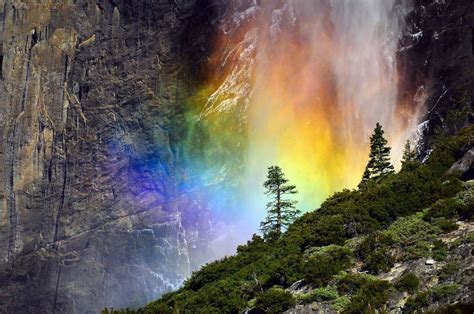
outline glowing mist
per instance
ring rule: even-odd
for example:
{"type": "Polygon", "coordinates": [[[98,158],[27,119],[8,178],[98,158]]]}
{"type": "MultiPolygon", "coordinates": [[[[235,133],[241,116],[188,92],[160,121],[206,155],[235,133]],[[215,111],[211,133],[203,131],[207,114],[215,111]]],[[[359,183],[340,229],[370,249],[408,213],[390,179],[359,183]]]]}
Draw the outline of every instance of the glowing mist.
{"type": "MultiPolygon", "coordinates": [[[[316,208],[328,195],[343,188],[354,188],[360,180],[368,155],[368,138],[376,123],[382,122],[393,148],[393,158],[396,162],[404,142],[418,121],[416,115],[400,115],[397,109],[397,88],[396,53],[407,5],[395,0],[319,0],[290,1],[232,2],[234,12],[221,20],[221,35],[216,40],[210,77],[216,77],[202,107],[198,107],[200,124],[204,125],[210,140],[206,149],[213,152],[206,155],[209,167],[214,168],[214,174],[224,181],[233,176],[225,192],[233,195],[233,200],[239,200],[238,205],[229,203],[226,209],[237,225],[239,216],[247,232],[255,232],[264,214],[265,203],[262,186],[268,165],[280,165],[292,183],[297,184],[299,207],[305,211],[316,208]]],[[[219,199],[220,207],[229,195],[212,195],[210,200],[219,199]]]]}

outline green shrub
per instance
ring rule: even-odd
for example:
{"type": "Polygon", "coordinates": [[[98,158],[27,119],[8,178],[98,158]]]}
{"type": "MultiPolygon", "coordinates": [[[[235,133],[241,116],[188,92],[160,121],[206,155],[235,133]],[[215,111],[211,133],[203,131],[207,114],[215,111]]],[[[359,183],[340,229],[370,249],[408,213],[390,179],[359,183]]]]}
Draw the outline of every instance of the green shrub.
{"type": "Polygon", "coordinates": [[[387,281],[378,280],[374,281],[370,281],[362,285],[356,294],[351,298],[351,302],[347,308],[348,313],[365,313],[374,311],[383,308],[388,300],[389,295],[392,287],[387,281]]]}
{"type": "Polygon", "coordinates": [[[460,265],[459,261],[450,261],[442,268],[440,272],[439,277],[442,281],[444,281],[450,278],[459,271],[460,267],[460,265]]]}
{"type": "Polygon", "coordinates": [[[457,284],[445,284],[441,285],[438,285],[430,289],[429,291],[432,298],[434,302],[446,299],[456,294],[459,289],[459,285],[457,284]]]}
{"type": "Polygon", "coordinates": [[[403,313],[413,313],[418,311],[425,307],[430,305],[429,296],[428,292],[420,292],[415,296],[409,297],[406,302],[403,308],[403,313]]]}
{"type": "Polygon", "coordinates": [[[334,287],[330,286],[330,287],[316,289],[312,294],[314,298],[314,300],[319,302],[335,300],[338,296],[337,289],[334,287]]]}
{"type": "Polygon", "coordinates": [[[367,274],[348,274],[340,276],[338,275],[334,277],[337,278],[337,290],[340,295],[350,295],[355,294],[363,285],[379,280],[375,276],[367,274]]]}
{"type": "Polygon", "coordinates": [[[271,288],[259,294],[256,299],[254,308],[251,311],[251,313],[258,313],[262,312],[267,313],[281,313],[294,306],[295,306],[295,301],[291,293],[280,288],[271,288]]]}
{"type": "Polygon", "coordinates": [[[328,286],[328,287],[319,288],[315,289],[308,293],[304,293],[300,294],[297,295],[297,300],[304,304],[308,304],[314,302],[326,302],[335,300],[340,297],[339,296],[336,287],[332,286],[328,286]]]}
{"type": "Polygon", "coordinates": [[[474,214],[474,198],[469,198],[469,199],[465,201],[464,206],[458,208],[458,215],[460,220],[470,220],[473,218],[474,214]]]}
{"type": "Polygon", "coordinates": [[[403,313],[413,313],[420,310],[425,307],[426,307],[435,302],[447,299],[452,296],[456,294],[459,288],[459,284],[446,284],[433,287],[427,291],[418,293],[415,297],[410,297],[405,304],[403,309],[403,313]]]}
{"type": "Polygon", "coordinates": [[[331,308],[336,311],[339,312],[343,312],[348,306],[351,302],[349,297],[345,296],[340,296],[342,297],[338,297],[331,305],[331,308]]]}
{"type": "Polygon", "coordinates": [[[404,274],[399,278],[395,284],[395,287],[400,291],[406,291],[412,293],[416,292],[418,290],[420,283],[420,281],[417,276],[410,272],[404,274]]]}
{"type": "Polygon", "coordinates": [[[446,260],[448,255],[448,251],[445,244],[440,240],[436,240],[435,242],[434,240],[432,251],[432,257],[437,261],[444,261],[446,260]]]}
{"type": "Polygon", "coordinates": [[[333,276],[349,266],[350,264],[352,253],[348,248],[339,246],[331,246],[327,248],[313,253],[306,261],[303,266],[304,272],[304,278],[307,282],[317,286],[325,286],[333,276]]]}
{"type": "Polygon", "coordinates": [[[405,217],[399,219],[387,229],[384,233],[394,241],[396,246],[401,247],[403,252],[401,259],[403,261],[425,257],[430,257],[431,253],[431,247],[433,242],[440,233],[440,229],[435,225],[424,220],[424,213],[422,212],[417,213],[417,214],[405,217]]]}
{"type": "Polygon", "coordinates": [[[431,257],[432,253],[431,252],[431,246],[432,246],[431,242],[423,241],[419,241],[413,243],[407,247],[405,249],[402,259],[404,261],[421,258],[423,257],[426,258],[431,257]]]}
{"type": "Polygon", "coordinates": [[[470,232],[469,232],[464,239],[465,243],[474,243],[474,231],[470,232]]]}
{"type": "Polygon", "coordinates": [[[373,274],[377,274],[383,271],[387,271],[393,266],[394,260],[392,256],[390,251],[390,247],[393,243],[392,238],[381,232],[374,232],[366,237],[359,245],[356,250],[356,253],[363,262],[363,270],[368,271],[373,274]]]}
{"type": "Polygon", "coordinates": [[[439,230],[436,227],[425,221],[423,219],[424,214],[422,212],[409,216],[400,218],[388,228],[384,233],[393,240],[396,244],[409,245],[412,243],[422,241],[429,241],[435,238],[439,234],[439,230]]]}
{"type": "Polygon", "coordinates": [[[460,202],[453,198],[448,199],[443,199],[436,202],[425,215],[425,220],[430,221],[435,218],[443,217],[447,219],[456,219],[458,211],[464,206],[460,202]]]}
{"type": "Polygon", "coordinates": [[[433,222],[442,232],[447,233],[454,231],[458,229],[458,225],[456,223],[453,219],[449,219],[442,217],[438,218],[434,218],[433,221],[433,222]]]}

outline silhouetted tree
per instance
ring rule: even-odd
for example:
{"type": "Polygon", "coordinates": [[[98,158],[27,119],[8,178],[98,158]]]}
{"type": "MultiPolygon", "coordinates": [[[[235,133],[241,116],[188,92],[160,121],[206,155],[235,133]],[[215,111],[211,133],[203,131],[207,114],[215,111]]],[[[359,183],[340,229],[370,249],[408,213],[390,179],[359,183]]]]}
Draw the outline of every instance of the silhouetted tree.
{"type": "Polygon", "coordinates": [[[416,152],[415,149],[412,149],[410,140],[407,140],[405,145],[403,154],[401,162],[402,166],[402,167],[406,165],[408,163],[415,161],[416,156],[416,152]]]}
{"type": "Polygon", "coordinates": [[[370,151],[369,160],[364,172],[361,182],[358,187],[361,187],[368,181],[372,179],[377,179],[385,175],[389,174],[394,173],[394,168],[390,161],[390,152],[391,148],[387,145],[387,141],[384,136],[384,132],[382,127],[378,122],[370,139],[370,151]]]}
{"type": "Polygon", "coordinates": [[[271,196],[272,200],[267,203],[267,217],[261,224],[261,229],[266,239],[270,239],[279,238],[284,229],[293,222],[300,212],[295,206],[297,201],[285,198],[286,195],[295,194],[297,193],[296,186],[288,184],[288,182],[282,170],[279,166],[270,166],[268,169],[267,179],[263,185],[266,189],[265,194],[271,196]]]}

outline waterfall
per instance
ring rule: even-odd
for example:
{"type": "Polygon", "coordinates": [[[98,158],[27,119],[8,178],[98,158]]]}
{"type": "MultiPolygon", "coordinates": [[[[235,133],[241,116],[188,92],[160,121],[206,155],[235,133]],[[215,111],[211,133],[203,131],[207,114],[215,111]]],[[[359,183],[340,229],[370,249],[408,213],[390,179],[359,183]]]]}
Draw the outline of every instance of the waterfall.
{"type": "Polygon", "coordinates": [[[216,41],[213,60],[216,85],[200,113],[201,122],[207,123],[214,155],[205,155],[221,163],[207,162],[221,178],[233,168],[239,168],[231,177],[239,205],[231,204],[225,208],[232,212],[233,223],[238,223],[235,216],[240,216],[249,233],[254,232],[263,216],[266,202],[261,185],[264,180],[267,166],[276,164],[282,167],[289,180],[297,186],[299,206],[305,211],[314,209],[329,195],[338,190],[357,186],[368,158],[368,139],[377,121],[383,125],[393,150],[393,161],[397,161],[404,142],[417,122],[417,117],[401,118],[397,110],[397,86],[396,55],[408,4],[398,0],[315,0],[261,1],[229,1],[229,10],[220,20],[221,33],[216,41]],[[229,150],[239,151],[240,163],[235,163],[229,150]],[[224,147],[224,151],[216,154],[216,147],[224,147]]]}

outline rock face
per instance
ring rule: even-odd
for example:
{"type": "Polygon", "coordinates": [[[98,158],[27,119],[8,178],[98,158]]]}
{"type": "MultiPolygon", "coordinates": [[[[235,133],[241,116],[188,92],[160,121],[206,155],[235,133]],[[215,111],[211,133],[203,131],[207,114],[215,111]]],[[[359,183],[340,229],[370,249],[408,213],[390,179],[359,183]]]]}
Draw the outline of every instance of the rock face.
{"type": "MultiPolygon", "coordinates": [[[[186,100],[201,81],[200,64],[209,58],[215,19],[226,15],[226,1],[187,0],[0,0],[0,313],[94,313],[106,306],[123,307],[146,303],[165,291],[175,288],[192,270],[212,256],[210,239],[214,238],[212,221],[197,192],[190,192],[183,188],[185,173],[181,139],[186,135],[186,100]]],[[[472,121],[473,77],[473,2],[469,1],[438,1],[416,0],[409,16],[409,27],[399,52],[402,97],[409,108],[413,102],[427,100],[428,112],[422,153],[427,152],[436,127],[440,126],[451,132],[472,121]]],[[[241,20],[253,17],[256,1],[232,2],[238,14],[226,24],[228,33],[236,30],[241,20]]],[[[236,104],[244,104],[249,91],[245,81],[235,80],[246,97],[234,99],[236,104]]],[[[247,70],[245,55],[236,53],[237,63],[247,70]]],[[[246,37],[241,43],[252,48],[252,37],[246,37]]],[[[215,103],[210,100],[207,109],[213,111],[215,103]]],[[[249,56],[253,56],[253,49],[245,49],[249,56]]]]}
{"type": "Polygon", "coordinates": [[[123,307],[144,303],[175,287],[199,264],[209,257],[205,233],[210,227],[205,208],[199,208],[198,196],[184,197],[179,187],[182,174],[182,157],[178,139],[184,131],[184,101],[199,80],[197,66],[208,53],[208,34],[215,10],[204,1],[180,0],[80,0],[74,1],[52,0],[0,0],[0,43],[1,47],[0,116],[0,313],[93,313],[106,306],[123,307]]]}
{"type": "Polygon", "coordinates": [[[473,110],[474,90],[474,3],[470,0],[448,1],[414,0],[407,18],[407,29],[401,40],[398,56],[399,76],[401,80],[399,94],[400,102],[406,105],[408,110],[415,108],[414,103],[421,102],[425,103],[425,111],[418,114],[424,118],[424,122],[419,130],[422,136],[419,152],[422,159],[429,154],[434,135],[438,127],[448,134],[454,134],[464,126],[474,122],[473,110]]]}

